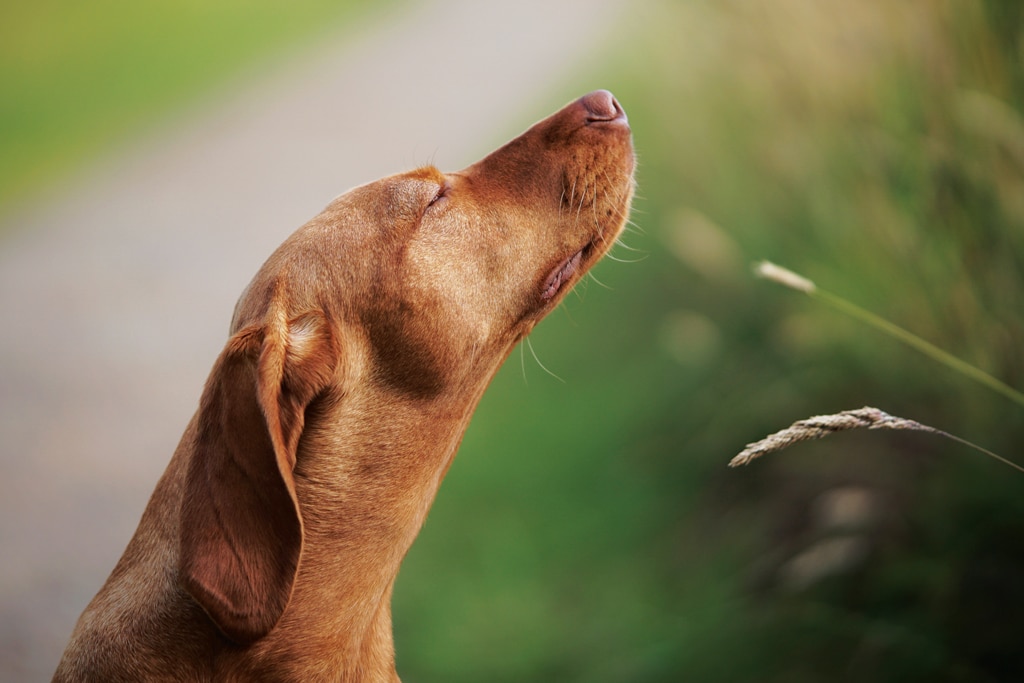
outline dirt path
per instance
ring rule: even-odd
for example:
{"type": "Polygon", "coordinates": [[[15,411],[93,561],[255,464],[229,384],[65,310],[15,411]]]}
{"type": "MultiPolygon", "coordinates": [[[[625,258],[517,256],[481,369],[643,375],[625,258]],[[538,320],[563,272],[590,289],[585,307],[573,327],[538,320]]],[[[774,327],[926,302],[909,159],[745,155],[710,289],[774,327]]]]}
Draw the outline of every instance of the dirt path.
{"type": "Polygon", "coordinates": [[[461,167],[559,105],[603,83],[571,80],[605,46],[626,6],[625,0],[520,0],[514,3],[451,0],[419,3],[312,49],[310,53],[234,90],[142,143],[102,161],[35,206],[23,207],[0,228],[0,450],[0,540],[0,681],[48,681],[75,620],[118,558],[194,407],[206,375],[225,338],[233,302],[262,261],[282,239],[347,187],[429,161],[447,170],[461,167]]]}

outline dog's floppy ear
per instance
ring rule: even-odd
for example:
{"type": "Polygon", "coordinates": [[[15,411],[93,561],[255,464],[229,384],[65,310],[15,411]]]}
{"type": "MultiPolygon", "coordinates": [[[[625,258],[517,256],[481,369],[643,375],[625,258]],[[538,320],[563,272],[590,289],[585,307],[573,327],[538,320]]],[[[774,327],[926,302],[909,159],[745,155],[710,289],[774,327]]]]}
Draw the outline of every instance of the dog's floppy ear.
{"type": "Polygon", "coordinates": [[[184,586],[228,638],[244,645],[264,636],[275,626],[289,601],[302,548],[303,530],[293,476],[298,442],[303,429],[306,406],[329,384],[338,356],[329,325],[321,312],[308,313],[288,321],[283,311],[271,310],[265,323],[242,328],[229,341],[213,368],[200,402],[195,447],[188,468],[181,512],[180,572],[184,586]]]}

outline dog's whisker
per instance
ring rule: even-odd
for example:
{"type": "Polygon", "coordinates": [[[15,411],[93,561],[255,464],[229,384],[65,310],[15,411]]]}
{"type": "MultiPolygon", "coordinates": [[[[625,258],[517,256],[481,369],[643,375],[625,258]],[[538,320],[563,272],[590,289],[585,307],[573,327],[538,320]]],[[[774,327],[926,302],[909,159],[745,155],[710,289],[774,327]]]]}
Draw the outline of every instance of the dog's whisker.
{"type": "Polygon", "coordinates": [[[641,262],[647,259],[647,255],[641,258],[635,259],[625,259],[615,256],[609,252],[605,257],[612,261],[619,263],[628,264],[632,264],[641,262]]]}
{"type": "MultiPolygon", "coordinates": [[[[618,178],[616,182],[612,182],[606,170],[604,173],[606,183],[605,187],[613,187],[618,188],[615,200],[615,206],[620,207],[625,207],[626,201],[625,201],[631,190],[631,186],[629,182],[623,182],[629,180],[624,177],[618,178]]],[[[620,210],[619,217],[624,211],[620,210]]]]}
{"type": "Polygon", "coordinates": [[[642,253],[646,255],[650,255],[647,251],[639,248],[633,247],[625,243],[620,236],[616,241],[615,246],[621,247],[623,249],[631,252],[642,253]]]}
{"type": "Polygon", "coordinates": [[[599,286],[607,290],[612,291],[613,289],[612,287],[600,281],[592,271],[587,273],[588,279],[591,280],[599,286]]]}
{"type": "MultiPolygon", "coordinates": [[[[568,296],[575,297],[578,301],[582,302],[585,300],[586,288],[586,281],[585,276],[579,280],[568,296]]],[[[575,327],[577,324],[576,320],[572,317],[570,308],[564,304],[558,307],[569,319],[575,327]]]]}
{"type": "Polygon", "coordinates": [[[616,201],[611,210],[612,214],[611,215],[618,221],[622,222],[624,226],[629,224],[629,212],[628,205],[624,198],[616,201]]]}
{"type": "Polygon", "coordinates": [[[542,369],[549,375],[562,383],[566,381],[545,366],[540,360],[532,344],[530,337],[528,336],[525,341],[534,359],[538,365],[542,369]]]}
{"type": "Polygon", "coordinates": [[[615,262],[625,264],[633,264],[640,263],[647,260],[650,257],[646,255],[642,257],[633,259],[625,259],[616,257],[609,253],[605,257],[615,262]]]}
{"type": "Polygon", "coordinates": [[[627,232],[633,234],[643,235],[646,234],[644,227],[632,220],[626,220],[623,227],[623,232],[627,232]]]}
{"type": "Polygon", "coordinates": [[[519,345],[521,368],[522,376],[524,385],[528,385],[528,381],[527,376],[525,365],[525,356],[523,348],[524,344],[519,345]]]}
{"type": "Polygon", "coordinates": [[[579,226],[582,211],[587,194],[588,188],[585,183],[581,191],[581,195],[579,204],[577,208],[575,224],[579,226]]]}

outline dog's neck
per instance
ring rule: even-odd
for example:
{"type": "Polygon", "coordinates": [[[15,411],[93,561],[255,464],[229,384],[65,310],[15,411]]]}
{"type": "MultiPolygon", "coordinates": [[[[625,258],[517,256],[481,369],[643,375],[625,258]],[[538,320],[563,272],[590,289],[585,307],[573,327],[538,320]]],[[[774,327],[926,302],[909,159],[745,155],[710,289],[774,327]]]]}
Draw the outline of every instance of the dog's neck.
{"type": "Polygon", "coordinates": [[[442,396],[423,402],[395,401],[382,391],[347,397],[316,415],[316,422],[345,425],[341,439],[338,430],[320,430],[309,424],[300,449],[295,472],[296,488],[304,524],[304,547],[292,598],[279,624],[258,647],[299,660],[307,653],[322,660],[325,652],[337,653],[337,666],[344,670],[357,665],[363,672],[380,668],[381,680],[389,680],[384,671],[394,672],[390,605],[392,589],[400,564],[419,531],[489,378],[474,391],[456,400],[442,396]],[[366,410],[366,404],[389,405],[388,420],[367,419],[381,410],[366,410]]]}

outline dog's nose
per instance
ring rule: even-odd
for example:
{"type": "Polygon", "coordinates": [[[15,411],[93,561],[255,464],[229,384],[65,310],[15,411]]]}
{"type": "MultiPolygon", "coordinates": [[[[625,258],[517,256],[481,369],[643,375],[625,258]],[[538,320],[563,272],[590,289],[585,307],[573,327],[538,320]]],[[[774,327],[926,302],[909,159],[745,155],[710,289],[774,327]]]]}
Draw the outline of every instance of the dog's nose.
{"type": "Polygon", "coordinates": [[[586,123],[609,122],[617,121],[626,122],[627,118],[624,111],[611,93],[606,90],[597,90],[582,97],[579,101],[587,113],[586,123]]]}

